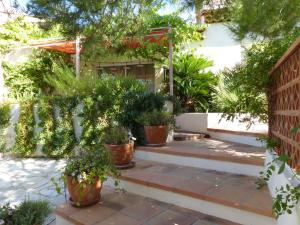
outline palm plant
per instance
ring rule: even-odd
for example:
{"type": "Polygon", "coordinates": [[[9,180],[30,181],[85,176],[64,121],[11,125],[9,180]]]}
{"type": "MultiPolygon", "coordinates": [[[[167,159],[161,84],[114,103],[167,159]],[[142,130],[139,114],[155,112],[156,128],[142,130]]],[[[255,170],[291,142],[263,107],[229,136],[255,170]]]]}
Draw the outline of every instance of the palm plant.
{"type": "Polygon", "coordinates": [[[188,111],[199,111],[203,112],[208,110],[210,107],[211,95],[214,90],[214,87],[217,85],[218,79],[213,73],[207,69],[213,65],[212,61],[205,58],[196,56],[191,53],[185,53],[174,56],[174,91],[175,95],[179,98],[182,103],[184,108],[188,111]]]}

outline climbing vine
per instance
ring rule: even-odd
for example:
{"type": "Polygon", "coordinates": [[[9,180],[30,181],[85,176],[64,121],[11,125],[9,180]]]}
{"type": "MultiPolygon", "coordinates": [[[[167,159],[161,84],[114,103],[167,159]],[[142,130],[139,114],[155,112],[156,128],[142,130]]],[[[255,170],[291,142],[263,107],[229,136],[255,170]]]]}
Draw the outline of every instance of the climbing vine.
{"type": "Polygon", "coordinates": [[[10,119],[10,106],[8,104],[4,104],[0,106],[0,152],[6,152],[8,150],[6,144],[6,140],[5,129],[8,127],[10,119]]]}
{"type": "MultiPolygon", "coordinates": [[[[292,183],[283,185],[276,189],[276,194],[273,200],[273,204],[272,208],[275,215],[278,217],[286,213],[288,214],[292,214],[293,210],[298,204],[300,200],[300,180],[298,172],[292,169],[292,175],[289,179],[290,181],[294,180],[299,184],[295,185],[292,183]]],[[[288,165],[289,160],[289,156],[285,154],[278,156],[273,152],[275,148],[279,148],[279,140],[269,137],[264,139],[268,150],[275,155],[275,159],[268,163],[266,169],[260,173],[260,175],[256,183],[258,189],[262,188],[271,178],[275,171],[278,175],[283,173],[288,165]],[[279,166],[279,168],[276,172],[276,166],[279,166]]],[[[300,127],[299,125],[298,125],[291,129],[291,133],[297,133],[300,127]]]]}
{"type": "Polygon", "coordinates": [[[73,116],[74,110],[76,106],[76,102],[74,98],[65,98],[59,97],[54,99],[48,98],[42,99],[39,103],[39,114],[40,121],[39,126],[43,129],[39,135],[39,142],[43,145],[42,149],[43,153],[50,157],[58,158],[62,157],[71,153],[77,143],[73,123],[73,116]]]}
{"type": "Polygon", "coordinates": [[[27,157],[32,155],[36,150],[37,139],[35,133],[35,128],[34,109],[33,111],[34,105],[34,101],[28,101],[20,104],[20,113],[18,122],[15,127],[16,135],[16,140],[15,144],[13,148],[13,152],[18,155],[23,157],[27,157]]]}

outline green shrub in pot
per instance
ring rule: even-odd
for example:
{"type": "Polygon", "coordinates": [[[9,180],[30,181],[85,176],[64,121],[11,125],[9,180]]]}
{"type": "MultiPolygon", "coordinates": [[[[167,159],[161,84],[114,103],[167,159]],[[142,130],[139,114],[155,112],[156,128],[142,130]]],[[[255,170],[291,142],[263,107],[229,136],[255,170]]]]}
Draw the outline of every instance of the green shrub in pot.
{"type": "Polygon", "coordinates": [[[78,206],[86,206],[94,204],[100,201],[100,193],[103,183],[109,176],[116,177],[118,176],[118,172],[112,162],[110,154],[103,146],[99,146],[94,149],[82,150],[78,152],[75,156],[69,158],[66,165],[62,175],[63,180],[66,182],[67,186],[70,196],[70,200],[73,205],[78,206]]]}
{"type": "Polygon", "coordinates": [[[130,137],[128,130],[120,126],[111,126],[104,130],[104,134],[103,138],[104,140],[105,146],[111,153],[112,158],[114,163],[117,167],[121,169],[127,167],[125,168],[129,168],[133,166],[132,161],[134,153],[134,142],[130,137]]]}
{"type": "Polygon", "coordinates": [[[154,146],[162,146],[166,144],[166,142],[168,134],[168,130],[173,127],[174,123],[174,120],[173,115],[165,111],[159,111],[155,110],[153,111],[144,113],[137,118],[137,122],[138,122],[143,125],[144,125],[144,129],[147,142],[147,145],[154,146]]]}

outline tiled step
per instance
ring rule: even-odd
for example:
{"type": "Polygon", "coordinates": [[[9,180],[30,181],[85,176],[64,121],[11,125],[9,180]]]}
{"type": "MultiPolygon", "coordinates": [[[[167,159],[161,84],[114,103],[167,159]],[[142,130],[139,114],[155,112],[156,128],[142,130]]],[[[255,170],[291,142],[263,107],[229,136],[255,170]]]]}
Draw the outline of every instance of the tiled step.
{"type": "Polygon", "coordinates": [[[209,135],[213,138],[225,141],[230,141],[238,143],[246,144],[256,146],[261,148],[262,144],[257,138],[264,136],[268,134],[263,131],[242,131],[229,129],[219,128],[207,128],[207,131],[209,135]]]}
{"type": "Polygon", "coordinates": [[[239,224],[228,221],[187,209],[155,200],[136,195],[135,194],[115,192],[111,189],[103,188],[102,192],[102,203],[86,208],[75,208],[67,204],[62,205],[56,209],[56,225],[172,225],[176,224],[181,225],[239,225],[239,224]]]}
{"type": "Polygon", "coordinates": [[[150,161],[141,160],[137,160],[137,165],[135,168],[122,172],[121,181],[121,186],[127,191],[176,205],[194,210],[220,218],[247,225],[272,225],[276,224],[276,220],[272,216],[272,200],[266,187],[257,191],[255,184],[255,178],[248,176],[238,175],[210,170],[200,169],[150,161]]]}
{"type": "Polygon", "coordinates": [[[202,133],[198,133],[182,131],[175,131],[173,135],[174,142],[175,141],[181,141],[196,140],[205,138],[209,138],[209,135],[202,133]]]}
{"type": "Polygon", "coordinates": [[[137,148],[135,154],[136,158],[140,159],[156,161],[166,163],[170,163],[185,166],[189,166],[199,168],[209,169],[253,176],[258,176],[260,171],[263,170],[265,155],[265,149],[247,145],[204,138],[206,139],[191,141],[172,142],[162,147],[147,147],[141,146],[137,148]]]}

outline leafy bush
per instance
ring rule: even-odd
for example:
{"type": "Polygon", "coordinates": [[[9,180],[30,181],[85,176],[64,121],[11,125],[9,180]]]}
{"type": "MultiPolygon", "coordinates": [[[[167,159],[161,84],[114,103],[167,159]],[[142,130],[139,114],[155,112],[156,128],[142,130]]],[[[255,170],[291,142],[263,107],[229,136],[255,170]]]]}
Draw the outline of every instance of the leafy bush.
{"type": "Polygon", "coordinates": [[[27,157],[32,155],[36,150],[37,138],[36,140],[35,132],[35,128],[36,122],[34,118],[34,112],[33,108],[34,106],[34,102],[32,101],[28,101],[20,104],[20,114],[18,122],[15,127],[16,134],[16,138],[14,147],[13,148],[13,152],[19,156],[27,157]]]}
{"type": "Polygon", "coordinates": [[[300,28],[282,38],[253,44],[245,53],[245,58],[243,63],[230,70],[225,70],[223,73],[223,83],[218,89],[218,91],[214,98],[214,105],[218,111],[223,112],[227,115],[228,118],[234,118],[236,114],[234,113],[249,113],[248,119],[251,123],[252,118],[258,118],[262,121],[266,122],[268,118],[268,111],[267,94],[269,85],[272,80],[269,73],[273,67],[284,53],[298,36],[300,33],[300,28]]]}
{"type": "Polygon", "coordinates": [[[81,151],[77,154],[67,160],[67,164],[64,170],[64,175],[71,176],[80,181],[84,181],[90,183],[94,182],[95,178],[100,178],[104,182],[108,176],[116,176],[118,173],[112,162],[109,152],[102,146],[98,146],[97,148],[89,149],[85,149],[81,151]]]}
{"type": "Polygon", "coordinates": [[[50,212],[50,207],[48,202],[46,201],[32,201],[26,200],[16,207],[12,207],[8,204],[4,205],[5,206],[0,207],[0,221],[2,220],[4,221],[4,225],[39,225],[43,224],[44,221],[50,212]]]}
{"type": "Polygon", "coordinates": [[[2,104],[4,105],[0,105],[0,152],[5,152],[7,151],[6,144],[5,130],[8,126],[10,121],[10,106],[7,104],[2,104]]]}
{"type": "Polygon", "coordinates": [[[174,94],[178,97],[181,102],[184,109],[189,112],[205,112],[211,108],[211,104],[212,94],[214,92],[214,88],[217,84],[218,80],[216,76],[211,72],[210,73],[207,69],[213,65],[212,61],[210,61],[204,58],[195,56],[191,53],[183,53],[175,56],[174,59],[174,94]]]}
{"type": "Polygon", "coordinates": [[[119,126],[110,126],[104,130],[104,135],[103,137],[104,143],[109,144],[113,144],[117,145],[121,144],[125,144],[129,143],[129,135],[128,131],[124,128],[119,126]]]}
{"type": "Polygon", "coordinates": [[[151,112],[146,112],[144,113],[136,119],[137,122],[145,126],[154,126],[169,125],[173,123],[173,116],[169,113],[165,111],[157,111],[155,110],[151,112]]]}

